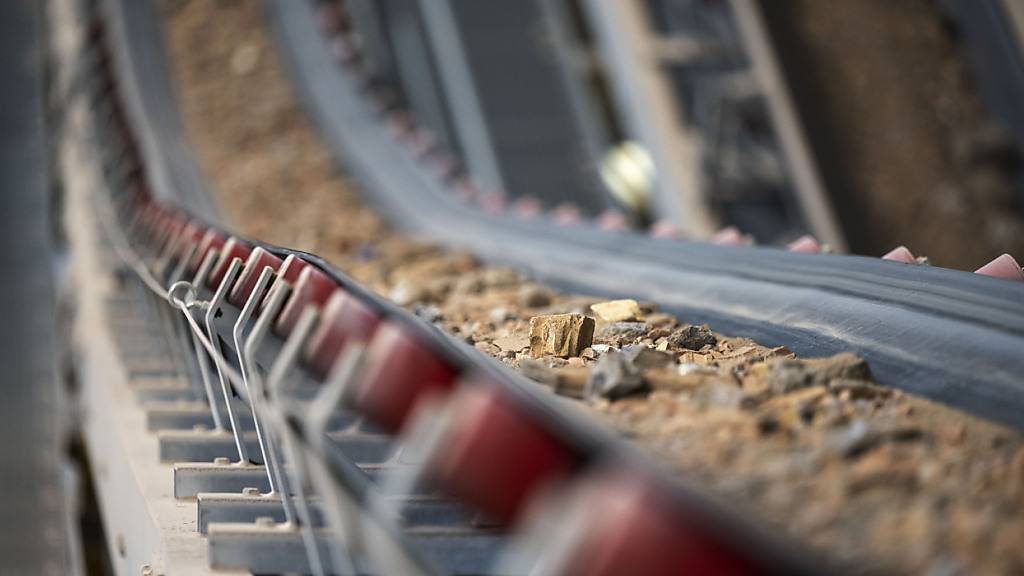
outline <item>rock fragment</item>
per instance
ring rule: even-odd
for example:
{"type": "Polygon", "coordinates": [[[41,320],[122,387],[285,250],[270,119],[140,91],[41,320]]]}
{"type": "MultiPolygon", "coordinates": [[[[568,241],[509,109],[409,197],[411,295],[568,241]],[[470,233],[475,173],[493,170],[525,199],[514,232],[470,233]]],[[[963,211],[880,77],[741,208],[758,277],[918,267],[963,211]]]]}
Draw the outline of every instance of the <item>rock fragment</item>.
{"type": "Polygon", "coordinates": [[[490,355],[495,356],[501,351],[498,346],[493,343],[485,341],[478,341],[480,342],[475,342],[474,347],[478,350],[485,353],[490,355]]]}
{"type": "Polygon", "coordinates": [[[668,337],[669,346],[676,348],[691,350],[699,350],[705,346],[713,346],[717,343],[717,339],[710,329],[706,326],[687,325],[671,333],[668,337]]]}
{"type": "Polygon", "coordinates": [[[515,315],[511,311],[504,307],[500,307],[492,309],[488,316],[490,321],[497,326],[501,325],[507,321],[515,318],[515,315]]]}
{"type": "Polygon", "coordinates": [[[555,393],[564,396],[580,399],[584,398],[584,392],[590,372],[589,368],[573,367],[569,366],[558,368],[546,367],[542,361],[526,358],[521,361],[519,366],[523,375],[537,382],[550,386],[555,393]]]}
{"type": "Polygon", "coordinates": [[[623,349],[622,353],[630,364],[641,371],[666,369],[675,364],[675,360],[672,355],[641,345],[634,345],[623,349]]]}
{"type": "Polygon", "coordinates": [[[520,334],[496,338],[493,342],[495,345],[503,351],[508,351],[517,352],[525,349],[530,346],[530,338],[525,335],[520,334]]]}
{"type": "Polygon", "coordinates": [[[230,64],[233,73],[239,76],[245,76],[250,74],[255,71],[259,64],[260,56],[259,46],[251,43],[245,43],[236,47],[231,54],[230,64]]]}
{"type": "MultiPolygon", "coordinates": [[[[871,372],[865,360],[851,353],[842,353],[830,357],[801,360],[786,358],[772,360],[769,365],[768,386],[777,393],[786,393],[803,388],[820,385],[828,385],[835,380],[872,381],[871,372]]],[[[848,382],[842,385],[848,387],[848,382]]]]}
{"type": "Polygon", "coordinates": [[[856,400],[861,399],[871,399],[888,396],[892,393],[891,389],[876,385],[863,380],[841,379],[832,379],[828,386],[831,391],[836,394],[844,394],[848,395],[850,399],[856,400]]]}
{"type": "Polygon", "coordinates": [[[642,313],[636,300],[630,299],[622,299],[602,302],[591,305],[590,309],[602,320],[609,323],[633,321],[639,318],[642,313]]]}
{"type": "Polygon", "coordinates": [[[884,443],[890,442],[897,443],[907,443],[919,441],[926,437],[924,433],[920,428],[913,426],[890,425],[882,427],[872,426],[862,420],[856,420],[845,428],[836,432],[830,437],[827,446],[836,453],[843,457],[848,458],[858,457],[884,443]]]}
{"type": "Polygon", "coordinates": [[[443,319],[443,313],[436,305],[426,305],[416,304],[413,308],[413,313],[428,322],[433,323],[443,319]]]}
{"type": "Polygon", "coordinates": [[[532,357],[537,358],[549,355],[564,358],[572,356],[578,356],[581,351],[592,345],[595,323],[594,319],[580,314],[555,314],[551,315],[536,316],[530,319],[530,351],[532,357]]]}
{"type": "Polygon", "coordinates": [[[601,357],[592,370],[586,387],[586,397],[593,398],[603,397],[613,400],[627,396],[647,392],[648,387],[644,380],[640,371],[630,364],[624,353],[620,351],[613,351],[601,357]]]}
{"type": "Polygon", "coordinates": [[[621,351],[611,351],[600,358],[591,372],[587,385],[587,396],[591,398],[601,397],[613,400],[623,397],[648,391],[650,387],[643,376],[645,372],[665,370],[675,362],[671,355],[640,345],[629,347],[621,351]]]}
{"type": "Polygon", "coordinates": [[[533,285],[527,285],[522,288],[520,292],[520,301],[523,306],[529,308],[539,308],[550,305],[552,301],[550,292],[540,287],[533,285]]]}
{"type": "Polygon", "coordinates": [[[650,330],[651,326],[644,322],[617,322],[602,325],[597,334],[597,338],[602,341],[608,343],[618,346],[628,343],[632,343],[647,334],[650,330]]]}

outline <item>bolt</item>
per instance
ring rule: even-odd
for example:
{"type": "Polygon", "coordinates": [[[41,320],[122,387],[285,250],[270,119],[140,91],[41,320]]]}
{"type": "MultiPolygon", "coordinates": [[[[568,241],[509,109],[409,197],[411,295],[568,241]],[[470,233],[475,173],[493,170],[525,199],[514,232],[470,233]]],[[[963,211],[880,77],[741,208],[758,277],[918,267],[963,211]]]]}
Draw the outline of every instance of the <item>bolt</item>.
{"type": "Polygon", "coordinates": [[[266,516],[256,517],[255,524],[260,527],[273,527],[276,523],[275,519],[271,517],[266,516]]]}
{"type": "Polygon", "coordinates": [[[246,487],[242,489],[242,494],[248,496],[258,496],[260,493],[259,489],[254,487],[246,487]]]}
{"type": "Polygon", "coordinates": [[[209,428],[204,424],[195,424],[192,428],[193,431],[198,432],[205,432],[209,430],[209,428]]]}
{"type": "Polygon", "coordinates": [[[152,567],[148,564],[143,564],[141,570],[142,576],[152,576],[153,572],[152,567]]]}
{"type": "Polygon", "coordinates": [[[230,464],[230,459],[226,457],[218,457],[214,458],[213,463],[217,465],[226,465],[230,464]]]}

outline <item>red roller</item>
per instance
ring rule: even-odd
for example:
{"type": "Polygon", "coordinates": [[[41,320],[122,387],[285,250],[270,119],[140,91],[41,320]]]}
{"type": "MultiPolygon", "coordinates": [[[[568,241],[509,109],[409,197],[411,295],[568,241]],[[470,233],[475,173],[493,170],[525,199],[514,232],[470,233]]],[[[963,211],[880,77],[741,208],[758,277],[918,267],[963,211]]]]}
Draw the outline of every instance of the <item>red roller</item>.
{"type": "Polygon", "coordinates": [[[386,120],[388,129],[393,137],[397,139],[411,133],[413,129],[413,121],[411,117],[408,113],[401,111],[393,111],[388,114],[386,120]]]}
{"type": "Polygon", "coordinates": [[[208,287],[216,289],[220,284],[227,272],[231,262],[236,258],[245,261],[252,251],[252,247],[235,237],[231,237],[223,246],[220,256],[214,265],[207,280],[208,287]]]}
{"type": "Polygon", "coordinates": [[[457,158],[446,150],[440,149],[428,154],[424,160],[431,169],[442,179],[449,180],[454,177],[459,173],[461,166],[457,158]]]}
{"type": "Polygon", "coordinates": [[[787,249],[792,252],[805,253],[817,253],[821,252],[821,246],[813,236],[809,235],[803,235],[787,245],[787,249]]]}
{"type": "Polygon", "coordinates": [[[410,140],[408,140],[408,145],[411,151],[417,158],[421,159],[436,149],[439,145],[439,141],[436,135],[429,130],[421,127],[414,127],[410,140]]]}
{"type": "Polygon", "coordinates": [[[611,209],[607,209],[600,214],[597,219],[597,224],[600,229],[608,231],[623,231],[628,229],[629,225],[625,214],[619,210],[611,209]]]}
{"type": "Polygon", "coordinates": [[[174,237],[182,221],[179,215],[172,210],[165,208],[161,208],[154,222],[153,231],[153,247],[161,251],[174,237]]]}
{"type": "Polygon", "coordinates": [[[485,192],[478,194],[476,198],[481,208],[485,213],[492,214],[498,214],[505,210],[507,202],[505,195],[499,192],[485,192]]]}
{"type": "Polygon", "coordinates": [[[541,202],[535,196],[521,196],[514,201],[511,206],[512,211],[517,215],[523,217],[534,217],[539,215],[543,208],[541,202]]]}
{"type": "Polygon", "coordinates": [[[563,573],[574,576],[617,576],[629,574],[642,574],[646,576],[675,576],[697,574],[736,576],[762,573],[749,560],[716,537],[683,518],[673,502],[666,501],[655,489],[642,480],[620,473],[598,479],[584,489],[577,504],[584,515],[577,528],[583,533],[575,540],[563,573]]]}
{"type": "Polygon", "coordinates": [[[502,393],[496,386],[461,386],[453,399],[452,420],[428,466],[432,477],[442,488],[469,503],[499,523],[508,524],[515,520],[531,495],[536,495],[539,488],[565,476],[577,462],[575,454],[514,401],[502,393]]]}
{"type": "Polygon", "coordinates": [[[367,348],[364,367],[351,394],[352,405],[369,419],[389,432],[398,432],[419,401],[431,394],[446,392],[453,388],[457,370],[402,326],[391,322],[384,322],[376,331],[367,348]]]}
{"type": "Polygon", "coordinates": [[[192,246],[198,246],[201,242],[207,231],[207,230],[199,224],[189,221],[181,231],[182,240],[178,245],[174,257],[175,261],[185,257],[192,246]]]}
{"type": "Polygon", "coordinates": [[[212,250],[216,250],[221,251],[227,240],[223,235],[214,230],[207,230],[199,244],[198,248],[193,255],[188,267],[189,274],[195,274],[207,255],[212,250]]]}
{"type": "Polygon", "coordinates": [[[675,238],[679,236],[678,227],[670,221],[662,219],[657,221],[652,224],[649,230],[650,236],[656,238],[675,238]]]}
{"type": "Polygon", "coordinates": [[[147,197],[136,196],[132,208],[134,221],[133,225],[136,231],[146,234],[150,233],[151,218],[154,214],[155,202],[147,197]]]}
{"type": "Polygon", "coordinates": [[[324,377],[336,361],[347,342],[354,340],[369,340],[379,323],[379,316],[359,300],[338,289],[331,296],[324,308],[323,314],[306,347],[304,359],[311,372],[324,377]]]}
{"type": "Polygon", "coordinates": [[[576,205],[569,203],[561,203],[552,210],[552,216],[555,222],[560,225],[567,225],[579,223],[581,219],[581,214],[579,209],[576,205]]]}
{"type": "Polygon", "coordinates": [[[260,247],[256,247],[250,254],[234,287],[231,291],[228,298],[229,302],[239,308],[243,307],[251,295],[260,276],[265,268],[269,267],[277,271],[282,264],[282,260],[260,247]]]}
{"type": "Polygon", "coordinates": [[[295,255],[288,255],[285,259],[279,270],[280,278],[291,284],[295,284],[300,274],[310,264],[295,255]]]}
{"type": "Polygon", "coordinates": [[[468,203],[477,201],[481,194],[481,191],[471,179],[466,177],[457,178],[453,185],[453,189],[456,197],[463,201],[468,203]]]}
{"type": "MultiPolygon", "coordinates": [[[[295,285],[302,270],[310,265],[296,255],[288,255],[277,269],[277,281],[282,281],[291,286],[295,285]]],[[[260,302],[258,310],[261,315],[267,303],[266,298],[260,302]]]]}
{"type": "Polygon", "coordinates": [[[168,220],[168,215],[162,208],[154,208],[148,224],[148,236],[147,234],[148,245],[151,249],[158,250],[162,247],[167,230],[168,220]]]}
{"type": "Polygon", "coordinates": [[[978,274],[1020,282],[1024,282],[1024,271],[1019,263],[1009,254],[1003,254],[975,271],[978,274]]]}
{"type": "Polygon", "coordinates": [[[161,238],[158,242],[158,248],[162,251],[172,247],[176,250],[179,239],[183,240],[182,236],[188,224],[188,220],[181,214],[177,212],[172,212],[165,220],[164,231],[161,238]]]}
{"type": "Polygon", "coordinates": [[[735,246],[748,245],[752,243],[751,239],[743,234],[736,226],[728,226],[713,234],[709,241],[714,244],[722,245],[735,246]]]}
{"type": "Polygon", "coordinates": [[[298,275],[298,279],[293,285],[292,293],[280,313],[274,326],[275,333],[283,337],[291,333],[298,321],[303,311],[310,305],[321,307],[326,303],[333,293],[339,290],[338,286],[329,276],[312,266],[305,266],[298,275]]]}
{"type": "Polygon", "coordinates": [[[910,264],[916,263],[916,258],[906,246],[900,245],[887,253],[880,258],[887,260],[910,264]]]}

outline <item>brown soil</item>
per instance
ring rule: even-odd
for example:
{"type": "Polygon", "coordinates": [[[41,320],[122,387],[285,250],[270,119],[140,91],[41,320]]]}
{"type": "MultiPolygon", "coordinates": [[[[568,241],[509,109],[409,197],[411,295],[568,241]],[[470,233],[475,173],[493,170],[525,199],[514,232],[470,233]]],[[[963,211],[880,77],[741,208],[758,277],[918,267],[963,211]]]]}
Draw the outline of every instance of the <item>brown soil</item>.
{"type": "Polygon", "coordinates": [[[537,315],[572,312],[589,314],[594,298],[560,294],[526,281],[512,270],[484,266],[469,254],[449,252],[396,234],[360,202],[316,137],[289,89],[257,2],[167,1],[167,35],[189,137],[228,217],[242,233],[271,242],[317,252],[374,289],[559,392],[583,399],[592,413],[754,517],[832,557],[851,561],[858,571],[936,572],[947,569],[994,574],[1024,569],[1024,445],[1021,435],[905,394],[873,386],[864,363],[844,355],[825,362],[795,361],[786,348],[768,349],[744,339],[728,338],[685,325],[645,303],[632,322],[598,323],[593,342],[574,358],[530,357],[529,320],[537,315]],[[596,373],[636,384],[636,389],[615,401],[588,392],[596,373]],[[653,348],[641,361],[616,351],[634,345],[653,348]]]}
{"type": "Polygon", "coordinates": [[[934,0],[827,2],[812,0],[783,0],[764,4],[780,46],[798,102],[808,120],[811,138],[824,166],[854,250],[877,255],[901,244],[943,266],[973,270],[1004,252],[1024,254],[1024,207],[1014,205],[1014,189],[1006,168],[1015,159],[1010,141],[986,114],[973,87],[963,50],[944,21],[934,0]]]}

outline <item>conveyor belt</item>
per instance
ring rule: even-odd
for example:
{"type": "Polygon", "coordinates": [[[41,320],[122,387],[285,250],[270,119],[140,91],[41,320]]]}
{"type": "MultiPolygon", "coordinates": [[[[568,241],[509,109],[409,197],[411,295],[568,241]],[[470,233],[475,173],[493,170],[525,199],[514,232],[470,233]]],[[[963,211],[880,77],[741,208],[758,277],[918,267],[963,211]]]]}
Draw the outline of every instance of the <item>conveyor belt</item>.
{"type": "Polygon", "coordinates": [[[86,83],[88,118],[68,125],[70,207],[83,325],[82,376],[87,415],[86,440],[104,465],[96,478],[118,572],[193,573],[209,568],[257,573],[520,573],[538,562],[556,572],[636,569],[651,574],[688,566],[698,571],[721,569],[731,573],[807,573],[793,550],[680,479],[667,476],[629,444],[582,418],[548,393],[358,285],[317,257],[238,238],[180,208],[193,196],[168,187],[160,194],[144,146],[137,146],[136,122],[125,102],[133,87],[115,73],[129,49],[112,58],[101,42],[121,45],[123,28],[105,19],[79,61],[95,75],[86,83]],[[530,524],[527,510],[563,511],[558,503],[572,503],[573,523],[560,525],[560,538],[542,538],[544,526],[530,524]],[[624,515],[612,524],[594,523],[593,514],[624,515]],[[199,522],[183,522],[191,507],[199,522]]]}
{"type": "MultiPolygon", "coordinates": [[[[139,537],[146,548],[114,545],[126,574],[151,552],[201,565],[254,572],[339,571],[344,561],[377,573],[396,560],[409,572],[502,572],[509,562],[549,561],[588,573],[592,561],[645,573],[674,569],[657,559],[692,563],[693,571],[725,567],[739,572],[796,573],[807,571],[797,552],[678,479],[669,478],[632,448],[508,371],[357,285],[318,257],[233,236],[218,225],[167,96],[165,71],[150,3],[110,0],[100,27],[111,53],[90,44],[98,78],[89,79],[102,178],[81,190],[94,205],[78,205],[79,228],[100,228],[106,240],[87,244],[97,285],[111,291],[103,302],[90,301],[120,353],[116,382],[104,385],[103,362],[87,361],[92,412],[119,400],[115,419],[93,418],[90,434],[135,432],[102,489],[113,522],[152,513],[163,525],[139,537]],[[564,515],[573,539],[547,538],[542,525],[518,524],[513,534],[503,528],[530,507],[564,515]],[[121,517],[114,517],[119,499],[149,498],[121,517]],[[282,302],[307,311],[283,328],[282,302]],[[355,522],[362,540],[345,536],[345,522],[355,522]],[[185,310],[176,309],[192,286],[196,300],[185,310]],[[137,492],[117,490],[139,477],[145,485],[137,492]],[[427,494],[407,476],[431,478],[427,494]],[[440,411],[413,416],[434,398],[440,411]],[[466,517],[465,507],[484,512],[486,521],[466,517]],[[190,512],[197,531],[180,530],[190,512]],[[158,536],[169,534],[175,546],[161,547],[158,536]],[[546,499],[540,486],[549,480],[555,491],[546,499]],[[304,497],[297,488],[313,488],[318,499],[304,497]],[[512,543],[525,545],[526,554],[511,553],[512,543]]],[[[271,8],[322,126],[379,205],[406,227],[526,268],[554,284],[580,291],[648,298],[693,320],[811,354],[853,349],[867,356],[878,379],[1020,427],[1024,287],[992,278],[868,259],[722,247],[603,232],[588,226],[561,227],[548,220],[515,220],[486,214],[452,197],[444,178],[430,172],[386,130],[384,118],[362,97],[356,76],[335,66],[314,28],[312,7],[304,3],[272,3],[271,8]]],[[[90,359],[111,359],[100,343],[90,359]]],[[[157,563],[167,573],[191,571],[157,563]]]]}
{"type": "Polygon", "coordinates": [[[377,205],[402,226],[452,246],[467,247],[489,259],[521,266],[545,282],[580,292],[649,298],[689,322],[708,322],[723,332],[749,336],[767,344],[784,344],[802,356],[816,356],[852,350],[868,359],[879,381],[1021,428],[1024,421],[1024,285],[947,269],[911,266],[864,257],[790,253],[766,248],[723,247],[693,242],[659,240],[631,234],[611,234],[586,226],[561,227],[546,219],[524,220],[487,214],[453,195],[450,184],[427,167],[388,130],[387,115],[364,96],[358,70],[340,65],[328,48],[327,40],[317,31],[315,3],[270,1],[271,14],[298,86],[329,143],[377,205]]]}

